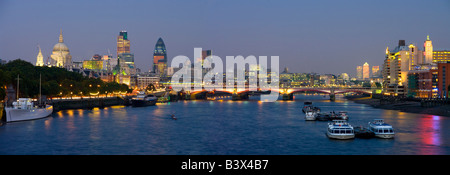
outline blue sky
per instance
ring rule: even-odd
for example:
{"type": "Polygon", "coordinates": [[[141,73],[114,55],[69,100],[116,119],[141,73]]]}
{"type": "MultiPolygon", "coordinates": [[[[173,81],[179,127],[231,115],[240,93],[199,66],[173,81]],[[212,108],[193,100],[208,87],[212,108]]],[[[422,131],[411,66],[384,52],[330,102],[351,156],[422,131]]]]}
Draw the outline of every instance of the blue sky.
{"type": "Polygon", "coordinates": [[[413,43],[421,47],[429,34],[435,48],[450,48],[450,1],[446,0],[425,1],[421,0],[351,0],[277,1],[273,0],[243,1],[196,0],[140,1],[99,0],[93,1],[82,0],[78,1],[52,0],[34,1],[30,0],[0,0],[0,59],[10,60],[20,58],[35,63],[38,50],[36,44],[40,44],[45,58],[51,55],[52,46],[58,42],[59,30],[63,29],[64,41],[70,50],[73,61],[80,61],[91,58],[95,54],[116,53],[116,38],[121,30],[127,30],[131,45],[131,52],[135,54],[135,64],[145,72],[152,67],[152,51],[158,38],[162,37],[166,45],[169,60],[178,55],[184,55],[193,58],[194,47],[201,47],[205,49],[212,49],[214,54],[225,60],[225,56],[231,55],[280,56],[280,70],[287,66],[291,72],[311,72],[339,74],[345,72],[355,76],[356,66],[369,62],[370,66],[383,64],[385,47],[395,47],[400,39],[405,39],[407,44],[413,43]]]}

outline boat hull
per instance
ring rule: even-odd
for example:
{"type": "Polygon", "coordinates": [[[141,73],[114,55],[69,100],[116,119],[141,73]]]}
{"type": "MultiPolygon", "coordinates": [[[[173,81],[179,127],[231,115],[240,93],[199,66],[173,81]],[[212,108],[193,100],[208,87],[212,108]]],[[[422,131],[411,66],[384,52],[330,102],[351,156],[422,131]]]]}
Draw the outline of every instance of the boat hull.
{"type": "Polygon", "coordinates": [[[135,107],[139,107],[152,106],[156,105],[157,100],[131,100],[132,106],[135,107]]]}
{"type": "Polygon", "coordinates": [[[355,135],[354,134],[342,135],[332,134],[327,132],[327,136],[331,139],[345,140],[350,139],[354,139],[355,137],[355,135]]]}
{"type": "Polygon", "coordinates": [[[51,115],[53,111],[53,106],[49,105],[48,104],[45,108],[29,109],[19,109],[9,108],[5,108],[6,116],[6,122],[11,122],[22,121],[38,119],[47,117],[51,115]]]}
{"type": "Polygon", "coordinates": [[[375,134],[375,137],[386,139],[390,139],[394,138],[395,134],[375,134]]]}
{"type": "Polygon", "coordinates": [[[317,119],[313,116],[306,116],[305,119],[307,121],[314,121],[317,119]]]}

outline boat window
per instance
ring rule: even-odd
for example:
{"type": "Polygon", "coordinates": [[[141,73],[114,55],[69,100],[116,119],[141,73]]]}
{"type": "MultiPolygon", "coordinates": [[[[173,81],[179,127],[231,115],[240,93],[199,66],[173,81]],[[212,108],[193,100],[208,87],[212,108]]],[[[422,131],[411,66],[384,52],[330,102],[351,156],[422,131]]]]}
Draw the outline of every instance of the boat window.
{"type": "Polygon", "coordinates": [[[385,128],[384,131],[384,133],[389,133],[389,129],[385,128]]]}
{"type": "Polygon", "coordinates": [[[392,128],[390,128],[389,131],[391,133],[393,133],[394,132],[392,128]]]}

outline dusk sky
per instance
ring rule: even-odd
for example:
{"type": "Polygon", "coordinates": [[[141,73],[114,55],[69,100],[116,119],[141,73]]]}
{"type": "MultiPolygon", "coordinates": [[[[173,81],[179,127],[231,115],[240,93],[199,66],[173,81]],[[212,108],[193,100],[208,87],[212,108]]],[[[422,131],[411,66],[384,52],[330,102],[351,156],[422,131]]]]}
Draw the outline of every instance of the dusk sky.
{"type": "Polygon", "coordinates": [[[382,66],[386,47],[394,48],[400,39],[406,40],[406,44],[413,43],[423,50],[423,42],[429,34],[435,48],[450,49],[450,1],[446,0],[425,1],[421,0],[331,0],[297,1],[261,0],[257,1],[181,0],[136,1],[100,0],[93,1],[83,0],[76,1],[54,0],[0,0],[0,59],[9,60],[20,58],[35,64],[39,43],[45,59],[51,55],[52,48],[58,42],[59,30],[63,29],[64,43],[69,47],[73,62],[90,59],[94,54],[107,54],[109,50],[116,57],[116,41],[120,30],[126,30],[131,44],[131,53],[135,53],[135,64],[143,71],[148,71],[152,66],[152,52],[158,38],[162,37],[166,45],[169,66],[172,59],[178,55],[185,55],[192,59],[195,46],[213,50],[214,54],[225,60],[225,56],[231,55],[280,56],[280,70],[287,66],[291,72],[310,72],[339,74],[345,72],[352,76],[356,75],[356,66],[366,63],[382,66]]]}

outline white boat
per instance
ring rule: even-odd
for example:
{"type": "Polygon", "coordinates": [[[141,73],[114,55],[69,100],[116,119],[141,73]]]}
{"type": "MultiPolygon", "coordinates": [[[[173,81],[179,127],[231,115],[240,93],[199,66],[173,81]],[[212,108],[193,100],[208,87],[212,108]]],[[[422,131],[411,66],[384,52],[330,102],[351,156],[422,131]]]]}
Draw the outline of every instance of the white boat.
{"type": "Polygon", "coordinates": [[[347,112],[343,111],[340,111],[338,115],[342,120],[348,120],[348,116],[347,112]]]}
{"type": "Polygon", "coordinates": [[[333,120],[333,123],[329,123],[328,125],[327,136],[332,139],[341,139],[339,140],[347,139],[351,139],[355,138],[355,135],[353,127],[348,123],[344,120],[333,120]]]}
{"type": "Polygon", "coordinates": [[[394,138],[395,134],[395,133],[392,126],[386,123],[385,124],[383,119],[376,119],[372,122],[369,122],[369,130],[370,130],[375,133],[375,136],[381,138],[394,138]]]}
{"type": "Polygon", "coordinates": [[[139,92],[136,97],[133,97],[131,101],[132,101],[132,106],[134,107],[138,107],[151,106],[155,105],[158,99],[157,97],[152,94],[147,94],[144,92],[139,92]]]}
{"type": "Polygon", "coordinates": [[[48,116],[52,114],[53,110],[53,106],[51,105],[45,105],[45,107],[38,107],[34,106],[34,105],[31,98],[19,98],[18,102],[13,102],[13,107],[5,107],[6,117],[6,122],[10,122],[21,121],[37,119],[43,118],[48,116]]]}
{"type": "MultiPolygon", "coordinates": [[[[45,106],[39,105],[35,106],[31,98],[19,98],[19,76],[18,74],[17,81],[17,96],[18,100],[12,104],[14,106],[10,107],[5,107],[6,118],[6,122],[10,122],[21,121],[38,119],[50,116],[52,114],[53,110],[53,106],[51,105],[43,105],[45,106]]],[[[40,81],[39,94],[39,99],[41,96],[41,83],[40,81]]]]}
{"type": "Polygon", "coordinates": [[[305,116],[305,120],[308,121],[312,121],[316,120],[316,113],[312,111],[307,111],[309,112],[306,112],[305,116]]]}

